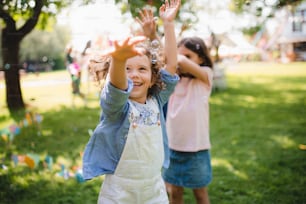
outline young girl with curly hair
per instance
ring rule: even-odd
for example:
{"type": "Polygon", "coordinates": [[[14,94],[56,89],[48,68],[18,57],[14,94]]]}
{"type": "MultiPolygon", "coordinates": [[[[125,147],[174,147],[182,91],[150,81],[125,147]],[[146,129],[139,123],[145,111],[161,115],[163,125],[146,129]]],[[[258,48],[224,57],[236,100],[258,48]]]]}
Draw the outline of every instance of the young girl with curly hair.
{"type": "Polygon", "coordinates": [[[180,0],[171,0],[170,2],[166,1],[160,8],[159,12],[164,24],[165,43],[164,47],[166,62],[163,67],[158,54],[139,44],[145,40],[144,36],[129,37],[122,41],[114,41],[113,49],[100,59],[90,62],[91,69],[97,73],[97,79],[104,80],[100,100],[102,112],[99,122],[85,148],[83,159],[83,175],[85,179],[91,179],[96,176],[105,175],[99,196],[98,203],[131,203],[136,204],[153,203],[160,204],[169,202],[163,180],[161,176],[161,168],[169,166],[169,150],[162,107],[167,101],[179,78],[176,73],[177,57],[174,27],[174,21],[180,5],[180,0]]]}

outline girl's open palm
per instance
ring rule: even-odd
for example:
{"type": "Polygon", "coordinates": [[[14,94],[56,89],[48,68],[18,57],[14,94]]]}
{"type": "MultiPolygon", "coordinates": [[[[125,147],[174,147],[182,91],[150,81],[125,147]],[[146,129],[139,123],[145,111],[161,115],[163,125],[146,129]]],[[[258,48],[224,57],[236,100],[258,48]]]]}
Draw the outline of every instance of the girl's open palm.
{"type": "Polygon", "coordinates": [[[128,37],[125,39],[121,41],[116,41],[118,40],[113,41],[113,47],[110,49],[104,52],[103,55],[111,55],[113,59],[120,61],[124,61],[128,59],[129,58],[134,57],[134,56],[143,54],[141,50],[136,47],[136,43],[137,44],[145,40],[146,38],[143,36],[137,36],[135,37],[128,37]]]}
{"type": "Polygon", "coordinates": [[[152,36],[154,37],[156,34],[156,24],[155,19],[153,13],[154,12],[150,9],[144,9],[139,12],[140,16],[140,18],[138,17],[136,17],[136,21],[140,24],[143,30],[143,33],[145,36],[150,38],[152,36]]]}
{"type": "Polygon", "coordinates": [[[166,0],[164,4],[160,7],[159,12],[159,14],[163,21],[169,21],[169,22],[174,20],[179,9],[181,1],[179,0],[166,0]]]}

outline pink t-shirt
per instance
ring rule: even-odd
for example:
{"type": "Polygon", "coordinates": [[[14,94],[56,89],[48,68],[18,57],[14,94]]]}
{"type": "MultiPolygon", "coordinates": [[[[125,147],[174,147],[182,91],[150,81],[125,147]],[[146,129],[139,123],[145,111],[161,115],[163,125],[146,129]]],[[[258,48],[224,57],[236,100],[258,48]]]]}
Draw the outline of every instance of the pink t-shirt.
{"type": "Polygon", "coordinates": [[[211,146],[209,136],[209,99],[211,94],[213,78],[213,71],[209,68],[204,68],[208,72],[209,86],[199,79],[182,77],[176,86],[174,92],[170,97],[168,104],[168,109],[166,122],[168,138],[169,138],[169,144],[170,148],[178,151],[193,152],[201,150],[210,149],[211,146]]]}

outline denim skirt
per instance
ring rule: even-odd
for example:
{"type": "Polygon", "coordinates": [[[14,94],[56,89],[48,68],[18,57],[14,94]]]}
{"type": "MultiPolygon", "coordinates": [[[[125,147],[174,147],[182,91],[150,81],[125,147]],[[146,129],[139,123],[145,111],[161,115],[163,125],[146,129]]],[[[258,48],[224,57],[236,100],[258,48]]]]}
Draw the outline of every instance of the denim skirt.
{"type": "Polygon", "coordinates": [[[210,183],[212,179],[212,172],[210,154],[209,150],[204,150],[196,152],[182,152],[170,150],[170,164],[169,168],[163,168],[162,173],[163,180],[169,183],[174,185],[193,189],[198,188],[206,187],[210,183]]]}

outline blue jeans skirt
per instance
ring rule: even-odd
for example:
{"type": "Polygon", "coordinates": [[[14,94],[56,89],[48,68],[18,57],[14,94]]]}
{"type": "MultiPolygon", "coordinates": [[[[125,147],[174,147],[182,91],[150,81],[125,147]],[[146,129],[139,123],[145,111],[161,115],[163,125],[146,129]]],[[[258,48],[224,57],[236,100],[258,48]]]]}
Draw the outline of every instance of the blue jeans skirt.
{"type": "Polygon", "coordinates": [[[170,164],[169,169],[163,168],[162,172],[162,176],[165,181],[171,184],[178,186],[189,188],[200,188],[205,187],[211,182],[212,178],[212,172],[210,154],[209,150],[204,150],[197,152],[181,152],[170,150],[170,164]]]}

